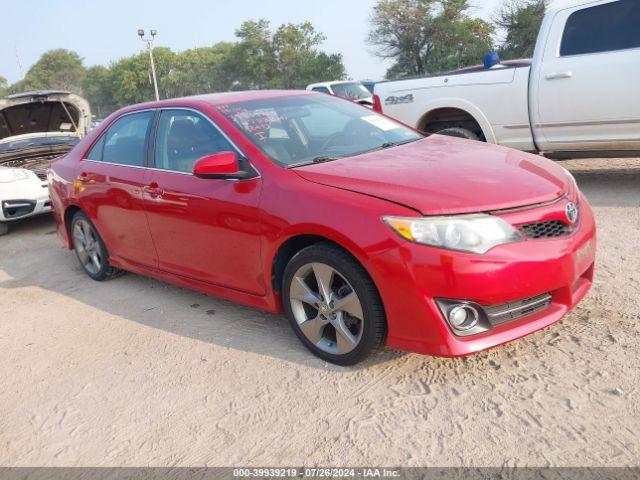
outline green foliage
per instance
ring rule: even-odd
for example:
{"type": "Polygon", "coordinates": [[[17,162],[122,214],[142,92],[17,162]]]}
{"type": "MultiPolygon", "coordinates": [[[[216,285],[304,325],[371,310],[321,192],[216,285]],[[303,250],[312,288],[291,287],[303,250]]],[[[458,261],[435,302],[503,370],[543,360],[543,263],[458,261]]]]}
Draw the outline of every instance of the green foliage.
{"type": "Polygon", "coordinates": [[[77,93],[81,92],[85,74],[85,69],[82,62],[82,58],[75,52],[63,49],[56,49],[44,53],[40,58],[28,71],[23,80],[11,86],[10,89],[13,92],[42,89],[50,89],[65,90],[77,93]]]}
{"type": "Polygon", "coordinates": [[[334,54],[330,55],[317,50],[326,37],[316,31],[311,23],[291,24],[282,25],[272,33],[266,20],[244,22],[236,34],[240,40],[234,46],[227,65],[227,70],[236,74],[233,89],[279,88],[291,89],[303,88],[308,84],[324,79],[331,80],[343,79],[346,75],[341,55],[334,54]]]}
{"type": "Polygon", "coordinates": [[[496,14],[493,22],[501,29],[505,31],[505,38],[499,50],[502,59],[532,58],[538,34],[543,18],[546,12],[547,0],[507,0],[496,14]]]}
{"type": "Polygon", "coordinates": [[[467,0],[379,0],[375,7],[370,21],[372,28],[367,41],[376,48],[376,55],[381,58],[394,60],[394,65],[387,71],[387,78],[436,73],[451,69],[464,67],[480,63],[484,53],[491,48],[494,27],[484,20],[467,16],[469,5],[467,0]]]}
{"type": "Polygon", "coordinates": [[[8,86],[8,82],[7,82],[6,78],[0,75],[0,98],[2,98],[5,94],[6,90],[8,86]]]}
{"type": "MultiPolygon", "coordinates": [[[[268,20],[245,21],[236,32],[237,42],[222,42],[209,47],[196,48],[180,52],[174,52],[168,48],[158,47],[153,50],[160,98],[170,98],[222,91],[267,88],[301,88],[320,79],[334,80],[345,78],[345,72],[341,55],[323,53],[319,49],[324,38],[309,22],[281,25],[275,32],[271,32],[268,20]]],[[[154,94],[150,70],[150,59],[147,51],[118,60],[107,66],[93,66],[86,69],[77,53],[64,50],[54,50],[45,53],[29,71],[24,79],[10,86],[8,91],[16,92],[34,89],[63,89],[83,94],[89,101],[96,116],[100,118],[119,108],[130,104],[153,100],[154,94]]],[[[0,76],[0,94],[7,85],[0,76]]]]}

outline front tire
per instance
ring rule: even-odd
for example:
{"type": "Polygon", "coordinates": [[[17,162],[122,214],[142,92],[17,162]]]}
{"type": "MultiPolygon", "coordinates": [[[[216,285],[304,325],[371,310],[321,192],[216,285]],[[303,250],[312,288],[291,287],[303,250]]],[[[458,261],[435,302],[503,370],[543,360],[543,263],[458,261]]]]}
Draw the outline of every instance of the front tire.
{"type": "Polygon", "coordinates": [[[352,365],[361,361],[384,345],[387,330],[385,312],[378,292],[373,282],[360,263],[345,251],[329,243],[322,242],[303,249],[292,258],[285,269],[282,292],[284,308],[294,331],[303,344],[314,354],[324,360],[339,365],[352,365]]]}
{"type": "Polygon", "coordinates": [[[107,280],[118,276],[124,272],[109,265],[109,254],[107,249],[97,230],[86,214],[81,211],[77,211],[73,217],[71,224],[71,232],[72,242],[78,259],[83,269],[88,276],[94,280],[99,281],[107,280]]]}
{"type": "Polygon", "coordinates": [[[1,222],[0,223],[0,236],[2,236],[8,234],[9,230],[9,227],[7,223],[1,222]]]}

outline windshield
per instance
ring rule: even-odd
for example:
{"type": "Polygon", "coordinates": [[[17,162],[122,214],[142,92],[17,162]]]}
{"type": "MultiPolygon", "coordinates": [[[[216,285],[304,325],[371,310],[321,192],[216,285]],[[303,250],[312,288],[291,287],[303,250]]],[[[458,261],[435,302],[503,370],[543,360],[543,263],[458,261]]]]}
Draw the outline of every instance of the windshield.
{"type": "Polygon", "coordinates": [[[17,139],[17,140],[0,143],[0,152],[29,147],[50,145],[63,144],[76,144],[79,140],[77,136],[53,136],[51,137],[42,137],[17,139]]]}
{"type": "Polygon", "coordinates": [[[353,82],[351,83],[345,83],[333,84],[331,87],[335,95],[352,100],[359,100],[371,97],[371,93],[365,86],[358,82],[353,82]]]}
{"type": "Polygon", "coordinates": [[[237,127],[263,152],[277,164],[288,167],[352,156],[378,149],[390,147],[424,138],[422,135],[394,121],[363,107],[339,98],[321,94],[311,94],[236,103],[218,106],[218,110],[237,127]]]}

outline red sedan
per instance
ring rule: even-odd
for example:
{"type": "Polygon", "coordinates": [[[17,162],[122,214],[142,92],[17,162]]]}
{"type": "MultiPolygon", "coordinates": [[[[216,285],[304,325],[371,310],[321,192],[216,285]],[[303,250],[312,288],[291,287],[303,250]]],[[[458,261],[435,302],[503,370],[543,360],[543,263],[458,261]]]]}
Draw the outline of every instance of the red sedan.
{"type": "Polygon", "coordinates": [[[566,169],[544,158],[500,147],[448,137],[422,135],[396,121],[339,98],[309,92],[261,91],[208,95],[133,106],[114,113],[63,158],[54,163],[48,178],[59,234],[93,280],[106,280],[125,270],[162,279],[269,311],[286,313],[297,336],[317,356],[338,364],[354,364],[385,344],[394,348],[440,356],[463,356],[514,340],[560,320],[589,291],[594,273],[595,227],[589,204],[566,169]]]}

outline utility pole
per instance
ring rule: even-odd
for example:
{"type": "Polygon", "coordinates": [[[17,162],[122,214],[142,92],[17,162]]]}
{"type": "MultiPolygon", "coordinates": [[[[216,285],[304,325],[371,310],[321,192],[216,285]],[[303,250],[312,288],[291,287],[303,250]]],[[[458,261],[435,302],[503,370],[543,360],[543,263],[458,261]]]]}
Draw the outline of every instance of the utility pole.
{"type": "Polygon", "coordinates": [[[137,32],[142,41],[146,42],[147,48],[149,53],[151,69],[155,95],[156,101],[160,101],[159,94],[156,73],[154,60],[153,53],[153,45],[154,39],[157,34],[157,30],[151,29],[150,32],[150,36],[145,37],[145,33],[144,29],[138,29],[137,32]]]}

